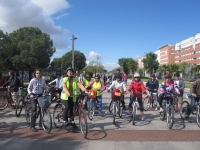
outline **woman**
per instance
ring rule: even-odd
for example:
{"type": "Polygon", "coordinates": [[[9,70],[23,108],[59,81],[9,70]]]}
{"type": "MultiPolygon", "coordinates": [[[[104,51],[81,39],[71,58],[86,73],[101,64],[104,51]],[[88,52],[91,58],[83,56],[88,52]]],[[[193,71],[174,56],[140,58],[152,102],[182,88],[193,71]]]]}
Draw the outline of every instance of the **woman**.
{"type": "Polygon", "coordinates": [[[172,79],[171,80],[171,75],[167,73],[166,75],[165,73],[165,80],[162,82],[160,90],[160,94],[158,98],[159,103],[160,107],[160,112],[163,112],[164,110],[162,105],[162,101],[164,97],[164,94],[167,93],[173,93],[174,91],[174,83],[172,79]]]}
{"type": "Polygon", "coordinates": [[[141,118],[142,122],[144,119],[144,115],[143,111],[144,111],[142,99],[142,93],[146,94],[146,89],[143,83],[140,79],[140,75],[137,73],[135,73],[134,76],[134,78],[129,87],[128,90],[131,93],[130,97],[129,110],[133,109],[132,108],[132,104],[134,100],[135,102],[136,98],[137,98],[139,105],[141,114],[141,118]]]}
{"type": "MultiPolygon", "coordinates": [[[[37,129],[35,127],[36,122],[37,108],[38,100],[34,98],[35,96],[40,97],[46,92],[47,92],[47,87],[45,81],[42,77],[41,72],[39,69],[36,69],[34,72],[33,79],[31,79],[31,80],[28,87],[28,93],[30,96],[30,100],[32,109],[31,122],[30,130],[34,132],[37,132],[37,129]]],[[[39,125],[41,128],[41,117],[40,115],[39,125]]]]}
{"type": "Polygon", "coordinates": [[[106,88],[104,84],[105,83],[100,80],[100,77],[97,73],[95,76],[95,80],[90,83],[89,83],[88,87],[93,87],[91,88],[97,90],[97,101],[99,108],[99,112],[98,112],[100,116],[104,117],[103,116],[102,111],[102,93],[106,88]]]}

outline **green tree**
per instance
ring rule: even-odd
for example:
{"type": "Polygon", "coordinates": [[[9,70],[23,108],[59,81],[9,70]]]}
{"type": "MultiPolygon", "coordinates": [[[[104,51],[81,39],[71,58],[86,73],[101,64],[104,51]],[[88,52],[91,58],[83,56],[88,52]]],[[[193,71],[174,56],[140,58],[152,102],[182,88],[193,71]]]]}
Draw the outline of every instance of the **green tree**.
{"type": "Polygon", "coordinates": [[[118,61],[118,63],[123,70],[126,74],[129,74],[130,71],[135,72],[133,71],[137,70],[138,65],[136,61],[131,58],[120,58],[118,61]]]}
{"type": "MultiPolygon", "coordinates": [[[[82,52],[75,50],[74,53],[74,68],[75,70],[79,70],[79,71],[83,69],[86,65],[86,58],[84,54],[82,52]]],[[[63,69],[67,69],[67,68],[72,66],[72,51],[68,52],[62,56],[62,60],[61,64],[63,69]]]]}
{"type": "Polygon", "coordinates": [[[200,65],[197,65],[193,66],[191,71],[194,72],[196,76],[199,76],[200,70],[200,65]]]}
{"type": "Polygon", "coordinates": [[[177,64],[170,64],[168,65],[169,67],[169,72],[172,74],[179,73],[179,65],[177,64]]]}
{"type": "Polygon", "coordinates": [[[149,74],[150,72],[150,76],[153,72],[156,72],[157,68],[158,70],[159,64],[157,60],[157,55],[154,53],[151,52],[146,54],[146,58],[145,58],[142,60],[144,67],[147,71],[149,74]]]}

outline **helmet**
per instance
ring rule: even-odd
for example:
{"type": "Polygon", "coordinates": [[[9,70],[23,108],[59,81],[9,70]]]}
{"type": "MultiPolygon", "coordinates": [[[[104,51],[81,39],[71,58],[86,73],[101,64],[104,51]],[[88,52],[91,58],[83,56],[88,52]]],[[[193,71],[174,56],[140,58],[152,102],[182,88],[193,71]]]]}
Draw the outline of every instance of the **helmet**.
{"type": "Polygon", "coordinates": [[[165,73],[165,78],[171,78],[171,76],[168,72],[166,75],[165,73]]]}
{"type": "Polygon", "coordinates": [[[74,73],[74,69],[72,67],[68,67],[66,71],[67,73],[69,69],[71,71],[74,73]]]}
{"type": "Polygon", "coordinates": [[[139,73],[135,73],[134,76],[134,78],[138,77],[139,78],[140,77],[139,73]]]}

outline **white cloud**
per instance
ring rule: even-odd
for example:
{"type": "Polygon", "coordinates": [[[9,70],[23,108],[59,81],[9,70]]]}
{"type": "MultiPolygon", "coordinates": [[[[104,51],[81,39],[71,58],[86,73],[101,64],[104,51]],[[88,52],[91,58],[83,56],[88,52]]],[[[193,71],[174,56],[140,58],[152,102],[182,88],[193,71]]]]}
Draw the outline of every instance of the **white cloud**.
{"type": "Polygon", "coordinates": [[[98,59],[96,58],[101,59],[101,55],[94,51],[91,51],[89,54],[89,59],[98,59]]]}
{"type": "Polygon", "coordinates": [[[116,68],[120,67],[118,63],[116,62],[105,62],[107,63],[103,63],[103,65],[107,71],[110,71],[116,68]]]}
{"type": "Polygon", "coordinates": [[[70,7],[69,3],[65,0],[12,0],[1,0],[0,3],[0,29],[4,31],[9,33],[22,27],[36,27],[40,28],[43,32],[50,34],[54,42],[54,46],[60,48],[66,48],[67,46],[66,41],[65,41],[68,31],[67,29],[64,29],[60,26],[56,26],[53,21],[51,17],[52,15],[56,15],[60,16],[59,18],[66,16],[66,13],[62,14],[62,10],[64,10],[70,8],[70,7]]]}

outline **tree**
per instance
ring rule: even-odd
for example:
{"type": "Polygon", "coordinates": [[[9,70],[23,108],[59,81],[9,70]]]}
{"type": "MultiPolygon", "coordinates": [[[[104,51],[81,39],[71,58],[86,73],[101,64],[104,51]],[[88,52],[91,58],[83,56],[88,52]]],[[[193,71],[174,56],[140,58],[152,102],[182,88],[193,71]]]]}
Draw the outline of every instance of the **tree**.
{"type": "Polygon", "coordinates": [[[193,66],[191,71],[194,72],[196,76],[199,76],[200,70],[200,65],[197,65],[193,66]]]}
{"type": "Polygon", "coordinates": [[[138,66],[137,62],[131,58],[120,58],[118,61],[118,65],[119,63],[120,67],[122,67],[124,72],[127,74],[129,74],[130,71],[135,72],[133,71],[137,70],[137,66],[138,66]]]}
{"type": "Polygon", "coordinates": [[[9,38],[10,42],[7,42],[6,46],[9,47],[9,52],[6,52],[10,55],[7,59],[7,60],[10,64],[9,69],[15,68],[12,70],[20,70],[24,71],[25,70],[29,70],[29,79],[30,81],[32,71],[37,68],[39,69],[43,69],[49,66],[51,56],[55,53],[56,49],[53,47],[53,43],[49,35],[45,33],[41,33],[43,32],[38,28],[32,27],[23,27],[25,28],[20,28],[17,30],[9,34],[9,38]]]}
{"type": "Polygon", "coordinates": [[[156,72],[157,68],[158,70],[159,64],[157,60],[157,55],[154,53],[151,52],[146,54],[146,58],[145,58],[142,60],[144,67],[147,71],[148,73],[149,71],[150,75],[154,72],[156,72]]]}
{"type": "Polygon", "coordinates": [[[169,72],[173,74],[178,73],[179,73],[179,65],[177,64],[171,64],[167,65],[169,66],[169,72]]]}
{"type": "MultiPolygon", "coordinates": [[[[74,52],[74,69],[77,70],[82,70],[86,65],[86,59],[85,55],[81,52],[76,50],[74,52]]],[[[72,66],[72,51],[68,52],[62,56],[62,63],[61,61],[62,68],[66,70],[67,68],[72,66]]]]}

